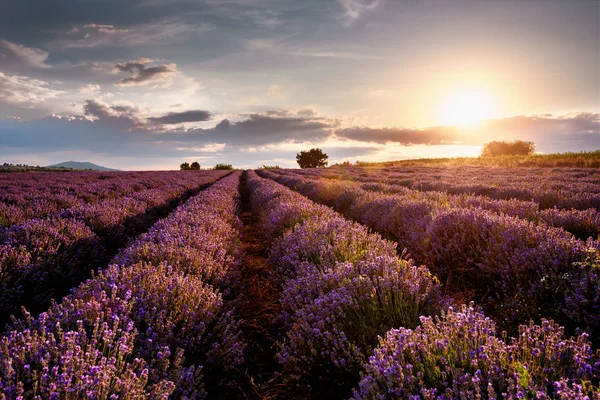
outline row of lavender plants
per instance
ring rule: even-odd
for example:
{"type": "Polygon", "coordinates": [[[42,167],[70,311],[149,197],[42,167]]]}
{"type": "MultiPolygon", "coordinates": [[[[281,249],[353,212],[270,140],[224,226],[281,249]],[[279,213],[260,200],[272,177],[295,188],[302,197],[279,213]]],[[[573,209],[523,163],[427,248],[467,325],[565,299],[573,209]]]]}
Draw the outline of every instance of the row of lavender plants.
{"type": "Polygon", "coordinates": [[[418,267],[395,255],[395,245],[356,223],[349,222],[330,209],[316,204],[274,182],[261,179],[250,172],[251,206],[258,213],[265,240],[273,243],[269,256],[274,278],[281,287],[282,329],[285,334],[279,355],[285,377],[292,388],[314,397],[352,395],[358,399],[411,398],[524,398],[528,396],[566,398],[583,398],[597,390],[597,376],[600,366],[585,333],[575,339],[564,338],[562,327],[544,319],[541,325],[522,325],[519,337],[508,342],[498,337],[494,323],[474,307],[447,307],[453,303],[442,295],[439,284],[425,266],[418,267]]]}
{"type": "Polygon", "coordinates": [[[228,174],[228,171],[204,171],[200,173],[173,175],[171,179],[167,180],[160,179],[160,186],[129,193],[128,195],[104,199],[94,203],[87,203],[66,209],[56,215],[62,218],[69,218],[84,222],[88,226],[101,238],[108,238],[103,244],[115,251],[122,246],[123,240],[141,233],[138,231],[148,227],[155,219],[172,206],[177,204],[181,197],[188,193],[196,191],[228,174]]]}
{"type": "MultiPolygon", "coordinates": [[[[423,191],[414,189],[398,184],[392,184],[384,182],[394,182],[386,178],[386,174],[370,174],[366,177],[360,177],[351,173],[339,174],[329,172],[313,171],[306,172],[302,171],[300,174],[305,177],[318,178],[344,179],[354,181],[366,190],[400,195],[418,199],[429,199],[443,206],[448,206],[466,208],[480,208],[495,212],[517,217],[541,224],[562,228],[574,234],[577,238],[584,239],[591,237],[597,238],[600,234],[600,211],[596,208],[577,209],[573,208],[568,209],[555,207],[551,208],[543,208],[534,200],[520,200],[516,198],[505,199],[467,193],[463,192],[458,194],[435,190],[427,190],[423,191]]],[[[600,186],[600,182],[596,184],[600,186]]]]}
{"type": "Polygon", "coordinates": [[[163,182],[161,187],[143,190],[119,197],[106,199],[95,203],[79,205],[52,216],[29,219],[23,222],[0,229],[0,323],[8,321],[10,315],[18,312],[21,306],[25,306],[37,312],[47,308],[50,298],[64,294],[91,271],[105,264],[128,239],[140,233],[171,208],[179,198],[192,188],[197,188],[210,183],[221,177],[224,173],[205,173],[192,176],[188,182],[177,181],[170,183],[163,182]]]}
{"type": "Polygon", "coordinates": [[[166,184],[176,183],[183,186],[187,185],[194,181],[194,176],[186,176],[174,171],[140,172],[90,172],[52,173],[43,174],[27,173],[5,174],[0,177],[0,226],[8,226],[25,221],[32,218],[41,218],[58,213],[66,209],[96,203],[103,200],[125,196],[144,190],[160,188],[166,184]]]}
{"type": "Polygon", "coordinates": [[[29,317],[15,322],[11,330],[0,339],[0,398],[47,398],[132,399],[205,398],[209,389],[225,383],[243,361],[244,342],[240,338],[239,323],[224,303],[219,288],[236,259],[238,191],[239,173],[234,173],[188,201],[117,255],[111,266],[77,288],[69,295],[36,318],[29,317]]]}
{"type": "MultiPolygon", "coordinates": [[[[475,299],[501,327],[513,333],[517,331],[518,325],[531,319],[552,318],[567,328],[567,333],[596,332],[600,329],[600,272],[598,268],[600,244],[595,240],[581,241],[561,229],[535,224],[525,220],[476,208],[442,207],[430,199],[365,191],[352,183],[344,181],[304,179],[291,174],[262,171],[263,175],[277,180],[316,201],[329,205],[348,217],[364,224],[398,243],[401,249],[407,249],[417,262],[427,264],[453,296],[466,300],[475,299]]],[[[597,346],[600,342],[596,334],[593,338],[597,346]]]]}
{"type": "Polygon", "coordinates": [[[371,182],[376,181],[423,191],[440,191],[455,194],[483,195],[497,199],[516,199],[528,201],[533,200],[543,209],[552,208],[569,209],[573,208],[582,210],[590,208],[600,209],[600,176],[597,169],[561,168],[552,169],[534,168],[459,167],[448,168],[430,167],[421,167],[401,168],[397,167],[384,169],[368,168],[337,169],[325,173],[331,177],[346,178],[361,182],[371,182]]]}
{"type": "Polygon", "coordinates": [[[377,336],[396,326],[416,327],[420,315],[438,314],[446,300],[442,298],[439,284],[431,277],[427,268],[416,266],[396,256],[396,245],[372,233],[359,224],[347,220],[327,207],[315,204],[302,196],[272,181],[261,178],[249,171],[248,182],[251,209],[258,215],[264,241],[271,244],[268,258],[273,278],[281,289],[280,300],[282,307],[281,320],[282,340],[278,359],[283,367],[283,375],[292,389],[315,396],[350,394],[359,377],[359,372],[377,343],[377,336]]]}
{"type": "Polygon", "coordinates": [[[384,338],[380,338],[378,347],[365,366],[359,385],[352,393],[355,400],[376,400],[392,398],[407,399],[539,399],[586,400],[599,398],[600,351],[594,355],[586,334],[573,338],[566,338],[562,327],[549,320],[542,319],[541,324],[520,325],[518,337],[498,338],[496,324],[471,305],[445,311],[438,317],[421,317],[421,325],[415,329],[399,328],[390,330],[384,338]]]}

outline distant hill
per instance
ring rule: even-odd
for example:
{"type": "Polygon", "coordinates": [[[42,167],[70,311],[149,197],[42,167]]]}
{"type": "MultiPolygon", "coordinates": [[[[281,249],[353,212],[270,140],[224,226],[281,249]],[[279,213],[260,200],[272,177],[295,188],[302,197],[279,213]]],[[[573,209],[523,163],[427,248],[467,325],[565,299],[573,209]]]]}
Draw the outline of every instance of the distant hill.
{"type": "Polygon", "coordinates": [[[93,163],[85,162],[67,161],[53,165],[47,166],[47,168],[64,168],[81,169],[85,169],[103,171],[118,171],[117,169],[113,169],[97,165],[93,163]]]}

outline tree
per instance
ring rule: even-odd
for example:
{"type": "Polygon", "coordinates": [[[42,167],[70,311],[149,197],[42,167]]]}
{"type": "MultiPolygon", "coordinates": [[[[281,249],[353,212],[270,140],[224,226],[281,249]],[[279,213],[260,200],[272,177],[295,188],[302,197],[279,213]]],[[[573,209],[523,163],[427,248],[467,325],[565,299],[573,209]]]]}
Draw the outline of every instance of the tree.
{"type": "Polygon", "coordinates": [[[191,168],[189,163],[187,162],[185,162],[181,164],[180,167],[181,170],[190,170],[190,168],[191,168]]]}
{"type": "Polygon", "coordinates": [[[226,164],[218,163],[220,164],[216,164],[214,168],[216,170],[232,170],[234,169],[232,165],[230,164],[226,164]]]}
{"type": "Polygon", "coordinates": [[[489,157],[507,155],[530,155],[534,153],[535,149],[535,145],[533,142],[529,142],[517,140],[511,142],[505,141],[493,141],[485,144],[482,150],[481,157],[489,157]]]}
{"type": "Polygon", "coordinates": [[[302,151],[297,154],[296,158],[298,163],[301,168],[314,168],[323,167],[327,166],[328,162],[327,163],[328,156],[320,148],[314,148],[309,151],[302,151]]]}
{"type": "Polygon", "coordinates": [[[191,170],[200,170],[200,166],[199,162],[196,161],[192,163],[190,167],[191,170]]]}

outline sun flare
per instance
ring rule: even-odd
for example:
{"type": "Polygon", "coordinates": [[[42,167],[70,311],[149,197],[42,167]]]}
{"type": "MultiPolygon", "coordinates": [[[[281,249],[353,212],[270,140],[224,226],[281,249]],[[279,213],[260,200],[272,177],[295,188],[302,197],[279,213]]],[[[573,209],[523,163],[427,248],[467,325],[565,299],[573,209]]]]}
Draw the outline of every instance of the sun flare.
{"type": "Polygon", "coordinates": [[[448,96],[442,106],[442,122],[447,125],[471,126],[476,125],[484,120],[494,116],[496,107],[492,96],[485,92],[480,90],[464,90],[455,92],[448,96]]]}

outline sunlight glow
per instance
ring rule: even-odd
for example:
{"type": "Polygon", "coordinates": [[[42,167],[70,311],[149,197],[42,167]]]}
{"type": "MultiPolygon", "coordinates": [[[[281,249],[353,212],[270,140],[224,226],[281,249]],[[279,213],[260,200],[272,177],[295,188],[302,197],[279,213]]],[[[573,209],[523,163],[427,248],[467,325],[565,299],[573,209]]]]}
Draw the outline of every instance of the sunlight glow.
{"type": "Polygon", "coordinates": [[[441,115],[443,123],[448,125],[469,126],[473,126],[478,124],[484,120],[495,116],[496,106],[492,96],[485,92],[480,90],[464,90],[455,92],[448,96],[442,106],[441,115]]]}

